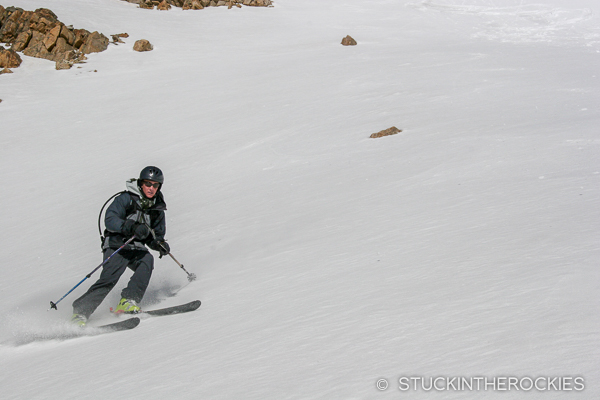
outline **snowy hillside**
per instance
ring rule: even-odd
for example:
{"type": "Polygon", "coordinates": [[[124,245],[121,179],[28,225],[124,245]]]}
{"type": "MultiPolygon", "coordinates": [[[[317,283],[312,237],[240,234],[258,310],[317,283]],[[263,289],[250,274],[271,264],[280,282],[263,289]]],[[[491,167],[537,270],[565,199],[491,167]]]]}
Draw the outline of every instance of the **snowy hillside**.
{"type": "MultiPolygon", "coordinates": [[[[80,67],[58,72],[50,61],[26,57],[13,74],[0,75],[0,166],[2,172],[0,294],[0,389],[2,400],[67,399],[455,399],[596,399],[600,394],[600,35],[600,3],[594,0],[344,0],[277,0],[271,8],[146,11],[120,0],[14,0],[9,4],[27,9],[50,8],[63,23],[108,35],[128,32],[127,42],[93,55],[80,67]],[[169,258],[156,259],[153,277],[142,307],[149,309],[202,299],[200,310],[177,316],[146,318],[132,331],[66,340],[32,341],[33,337],[70,333],[71,303],[99,277],[94,275],[51,311],[47,308],[102,262],[96,223],[101,204],[148,164],[164,170],[168,234],[172,252],[198,280],[188,285],[185,273],[169,258]],[[481,378],[495,383],[485,391],[448,386],[452,378],[481,378]],[[155,45],[150,53],[133,52],[133,42],[143,38],[155,45]],[[373,140],[368,135],[395,125],[402,133],[373,140]],[[345,48],[339,41],[350,34],[359,45],[345,48]],[[519,383],[503,391],[503,378],[516,378],[519,383]],[[439,385],[428,391],[426,386],[437,377],[439,385]],[[527,391],[527,379],[541,384],[527,391]]],[[[89,321],[94,327],[115,319],[109,314],[129,276],[128,272],[89,321]]]]}

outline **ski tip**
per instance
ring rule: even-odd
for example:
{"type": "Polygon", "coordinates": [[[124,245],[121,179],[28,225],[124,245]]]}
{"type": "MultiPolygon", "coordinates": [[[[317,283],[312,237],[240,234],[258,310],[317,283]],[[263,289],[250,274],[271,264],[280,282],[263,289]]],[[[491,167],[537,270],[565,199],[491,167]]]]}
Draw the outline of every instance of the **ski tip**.
{"type": "Polygon", "coordinates": [[[141,320],[137,317],[133,317],[120,322],[99,326],[98,329],[105,332],[112,332],[124,330],[132,329],[136,327],[140,324],[141,320]]]}

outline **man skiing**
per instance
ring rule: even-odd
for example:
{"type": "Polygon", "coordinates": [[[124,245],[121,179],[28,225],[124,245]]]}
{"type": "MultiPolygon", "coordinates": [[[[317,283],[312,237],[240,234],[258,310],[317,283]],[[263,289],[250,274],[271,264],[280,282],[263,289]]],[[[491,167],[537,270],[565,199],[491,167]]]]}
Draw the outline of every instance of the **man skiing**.
{"type": "Polygon", "coordinates": [[[104,264],[100,277],[85,294],[73,302],[73,323],[82,327],[86,325],[88,319],[117,283],[124,271],[129,268],[134,271],[127,286],[121,292],[121,299],[115,311],[119,313],[139,313],[141,310],[138,304],[142,299],[148,286],[152,274],[154,259],[148,250],[146,244],[162,256],[170,254],[170,248],[164,238],[166,231],[165,215],[166,205],[161,190],[164,179],[162,171],[155,166],[148,166],[141,171],[138,179],[131,179],[126,182],[127,191],[120,193],[108,208],[105,215],[105,226],[103,248],[104,261],[109,257],[130,238],[136,238],[104,264]]]}

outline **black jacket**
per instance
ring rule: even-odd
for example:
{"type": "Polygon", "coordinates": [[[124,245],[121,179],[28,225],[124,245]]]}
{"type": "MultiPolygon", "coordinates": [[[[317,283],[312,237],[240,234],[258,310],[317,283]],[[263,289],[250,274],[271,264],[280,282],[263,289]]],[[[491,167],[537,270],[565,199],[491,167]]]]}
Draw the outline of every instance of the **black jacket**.
{"type": "Polygon", "coordinates": [[[128,191],[118,195],[107,209],[105,216],[105,229],[104,234],[105,238],[103,249],[111,248],[116,249],[123,245],[130,237],[125,237],[121,232],[123,225],[127,219],[132,219],[140,223],[144,223],[151,229],[151,233],[147,238],[142,241],[135,240],[124,249],[134,249],[147,251],[146,245],[156,239],[163,241],[166,233],[166,224],[165,217],[166,205],[162,192],[158,191],[152,202],[144,208],[141,199],[142,195],[136,185],[131,185],[128,180],[128,191]]]}

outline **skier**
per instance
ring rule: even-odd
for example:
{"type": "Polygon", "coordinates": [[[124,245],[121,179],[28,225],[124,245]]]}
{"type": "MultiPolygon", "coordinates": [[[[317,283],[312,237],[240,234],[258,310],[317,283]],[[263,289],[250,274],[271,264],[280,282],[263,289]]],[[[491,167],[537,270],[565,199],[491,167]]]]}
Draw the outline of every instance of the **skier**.
{"type": "Polygon", "coordinates": [[[137,313],[142,312],[138,304],[143,298],[152,274],[154,259],[146,247],[147,244],[152,250],[158,251],[161,257],[170,253],[170,248],[164,238],[166,232],[165,215],[166,206],[161,190],[164,179],[162,171],[155,166],[148,166],[141,171],[138,179],[131,179],[126,182],[127,191],[118,195],[106,211],[103,250],[104,261],[135,234],[135,239],[104,264],[100,277],[85,294],[73,302],[73,310],[72,323],[84,327],[91,315],[117,283],[120,277],[128,267],[134,271],[127,286],[121,292],[121,299],[115,311],[119,313],[137,313]]]}

